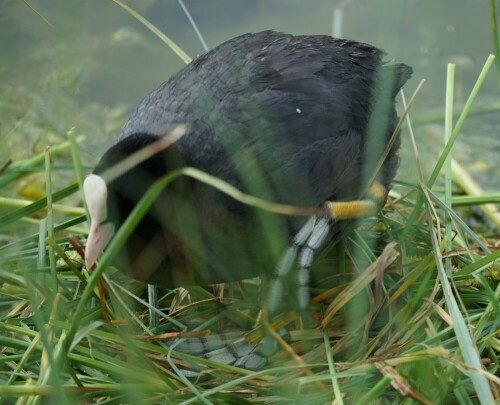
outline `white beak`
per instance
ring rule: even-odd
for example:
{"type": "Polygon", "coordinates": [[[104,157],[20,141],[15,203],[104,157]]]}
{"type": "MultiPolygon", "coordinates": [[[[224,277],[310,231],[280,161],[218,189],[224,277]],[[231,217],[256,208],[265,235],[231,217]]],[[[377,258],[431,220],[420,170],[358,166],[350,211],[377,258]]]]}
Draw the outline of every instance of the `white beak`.
{"type": "Polygon", "coordinates": [[[83,187],[85,198],[89,212],[90,220],[90,228],[85,251],[85,265],[89,270],[94,266],[98,258],[104,250],[114,235],[114,224],[105,222],[107,218],[107,199],[108,193],[106,184],[100,176],[92,174],[85,179],[83,187]]]}

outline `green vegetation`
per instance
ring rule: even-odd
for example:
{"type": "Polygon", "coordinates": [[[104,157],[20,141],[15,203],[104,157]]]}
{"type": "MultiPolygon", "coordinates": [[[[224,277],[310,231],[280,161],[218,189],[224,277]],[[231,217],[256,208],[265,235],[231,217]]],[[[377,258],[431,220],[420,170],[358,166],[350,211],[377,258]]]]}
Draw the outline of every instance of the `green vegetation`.
{"type": "MultiPolygon", "coordinates": [[[[85,138],[70,131],[67,142],[55,145],[30,159],[0,165],[0,403],[42,403],[48,395],[51,403],[141,403],[224,404],[267,403],[407,404],[491,404],[498,397],[500,338],[500,257],[498,192],[466,197],[453,186],[451,164],[453,146],[495,59],[490,55],[456,123],[452,126],[453,108],[453,66],[449,68],[445,115],[447,142],[429,180],[422,177],[417,185],[397,181],[385,209],[375,218],[367,219],[351,237],[322,253],[314,270],[313,301],[308,320],[287,313],[272,322],[274,328],[286,327],[290,334],[283,340],[266,325],[252,329],[260,320],[259,279],[210,288],[179,288],[173,291],[160,290],[158,297],[148,300],[148,287],[127,279],[109,265],[113,256],[160,190],[177,176],[189,175],[260,209],[275,209],[273,205],[239,194],[219,180],[187,168],[161,179],[147,194],[114,239],[92,274],[83,269],[74,240],[86,239],[85,210],[77,197],[85,174],[90,168],[82,166],[79,148],[85,138]],[[184,338],[183,332],[219,332],[227,329],[247,331],[243,334],[250,343],[270,334],[282,345],[263,370],[249,371],[177,351],[165,343],[165,333],[184,338]],[[11,188],[29,174],[45,173],[46,197],[31,201],[12,197],[11,188]],[[492,204],[478,227],[467,223],[467,207],[475,204],[492,204]],[[181,370],[200,372],[190,379],[181,370]],[[71,171],[71,180],[59,175],[71,171]]],[[[409,119],[406,126],[413,133],[409,119]]]]}

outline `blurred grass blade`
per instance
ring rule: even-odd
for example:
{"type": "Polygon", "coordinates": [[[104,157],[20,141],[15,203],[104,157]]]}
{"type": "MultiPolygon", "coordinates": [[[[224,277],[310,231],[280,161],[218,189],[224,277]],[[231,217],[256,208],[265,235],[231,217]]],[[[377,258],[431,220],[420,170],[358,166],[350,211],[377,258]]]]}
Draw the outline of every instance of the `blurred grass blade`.
{"type": "Polygon", "coordinates": [[[85,326],[84,328],[80,329],[78,333],[76,334],[74,339],[70,348],[70,351],[74,349],[79,343],[82,340],[87,337],[88,334],[94,330],[98,329],[105,324],[101,321],[95,321],[85,326]]]}
{"type": "Polygon", "coordinates": [[[500,204],[500,192],[493,192],[491,193],[486,193],[479,195],[475,195],[453,196],[452,199],[453,206],[457,207],[458,206],[466,206],[488,204],[500,204]]]}
{"type": "Polygon", "coordinates": [[[75,265],[69,258],[64,251],[52,238],[48,237],[46,239],[47,244],[51,247],[68,266],[77,277],[82,283],[86,283],[86,280],[80,272],[76,267],[75,265]]]}
{"type": "MultiPolygon", "coordinates": [[[[53,221],[52,200],[52,167],[50,149],[49,147],[46,147],[45,152],[45,170],[46,190],[47,212],[47,234],[49,239],[54,240],[54,225],[53,221]]],[[[53,286],[53,291],[57,291],[58,287],[58,283],[56,265],[55,253],[53,247],[50,245],[48,245],[49,259],[49,263],[51,271],[53,286]]]]}
{"type": "Polygon", "coordinates": [[[324,345],[326,350],[326,354],[332,382],[332,386],[335,394],[335,400],[338,405],[344,405],[342,394],[340,388],[332,352],[330,340],[326,329],[324,329],[323,332],[324,341],[324,345]]]}
{"type": "Polygon", "coordinates": [[[52,25],[37,9],[31,4],[26,0],[22,0],[25,5],[40,18],[47,24],[52,27],[52,25]]]}
{"type": "Polygon", "coordinates": [[[489,0],[490,25],[491,29],[493,46],[495,53],[497,59],[496,60],[497,84],[500,90],[500,35],[498,27],[498,17],[496,5],[496,0],[489,0]]]}
{"type": "MultiPolygon", "coordinates": [[[[12,198],[0,197],[0,207],[4,209],[9,207],[10,208],[23,208],[30,205],[34,202],[31,200],[12,198]]],[[[52,204],[52,208],[54,212],[58,212],[67,215],[73,216],[77,215],[81,215],[85,213],[81,208],[77,207],[64,205],[52,204]]]]}
{"type": "MultiPolygon", "coordinates": [[[[467,195],[480,198],[485,194],[481,187],[467,171],[456,161],[452,159],[453,180],[467,195]]],[[[500,205],[496,204],[486,203],[479,207],[488,217],[493,222],[496,227],[500,227],[500,205]]]]}
{"type": "MultiPolygon", "coordinates": [[[[422,168],[420,156],[414,134],[412,122],[408,113],[406,119],[408,130],[412,144],[413,151],[418,172],[418,181],[422,183],[424,182],[424,177],[422,172],[422,168]]],[[[407,111],[408,107],[403,89],[400,90],[401,97],[403,104],[403,106],[407,111]]]]}
{"type": "MultiPolygon", "coordinates": [[[[79,190],[83,190],[83,183],[85,175],[84,172],[83,167],[78,149],[78,144],[77,139],[74,128],[73,128],[68,131],[67,135],[69,140],[71,154],[73,165],[75,172],[77,180],[79,190]]],[[[85,198],[82,198],[83,205],[88,218],[88,211],[85,198]]]]}
{"type": "Polygon", "coordinates": [[[147,20],[128,6],[119,0],[113,0],[113,2],[120,6],[136,19],[140,22],[154,34],[163,42],[186,64],[190,63],[192,59],[178,46],[169,38],[164,34],[157,28],[147,20]]]}
{"type": "Polygon", "coordinates": [[[215,188],[236,200],[244,204],[258,208],[262,210],[288,216],[309,216],[314,215],[317,211],[317,207],[307,207],[295,206],[270,202],[243,192],[230,184],[220,179],[197,169],[190,167],[186,167],[186,168],[178,170],[178,173],[198,180],[215,188]]]}
{"type": "Polygon", "coordinates": [[[413,104],[417,96],[425,83],[425,79],[422,79],[413,93],[408,102],[403,113],[399,118],[397,125],[390,137],[389,141],[385,147],[385,149],[374,170],[374,172],[367,183],[367,188],[374,183],[393,146],[400,134],[402,125],[406,119],[413,104]]]}
{"type": "MultiPolygon", "coordinates": [[[[27,206],[14,211],[8,213],[0,217],[0,228],[10,224],[30,215],[47,207],[47,196],[34,202],[27,206]]],[[[53,203],[61,200],[69,196],[78,191],[78,184],[73,184],[52,194],[51,199],[53,203]]]]}
{"type": "MultiPolygon", "coordinates": [[[[423,115],[416,116],[412,118],[412,124],[414,127],[421,126],[433,123],[440,123],[444,121],[445,117],[445,112],[440,112],[438,113],[430,113],[423,115]]],[[[488,103],[481,104],[474,107],[470,110],[468,115],[469,117],[474,116],[493,113],[500,111],[500,102],[493,101],[488,103]]],[[[461,115],[461,111],[453,111],[453,118],[457,118],[461,115]]]]}
{"type": "MultiPolygon", "coordinates": [[[[445,108],[445,121],[444,142],[445,146],[450,141],[452,129],[453,119],[454,86],[455,80],[455,64],[449,63],[447,67],[446,94],[445,97],[446,101],[445,108]]],[[[444,175],[445,185],[444,202],[447,207],[452,208],[452,149],[447,156],[444,165],[445,172],[444,175]]],[[[452,248],[452,224],[450,216],[446,214],[445,219],[445,235],[447,239],[446,252],[450,252],[452,248]]],[[[451,274],[451,258],[445,258],[445,267],[448,275],[451,274]]]]}
{"type": "MultiPolygon", "coordinates": [[[[6,186],[17,179],[26,174],[26,172],[35,169],[39,170],[41,165],[45,160],[45,152],[42,152],[32,158],[18,162],[13,163],[4,171],[0,177],[0,189],[6,186]]],[[[68,149],[70,146],[70,142],[66,142],[59,145],[55,145],[51,147],[51,154],[53,158],[68,149]]],[[[76,137],[76,142],[80,143],[86,138],[82,136],[76,137]]]]}
{"type": "Polygon", "coordinates": [[[196,23],[192,17],[189,11],[182,0],[178,0],[178,2],[186,15],[195,32],[203,47],[206,53],[207,52],[209,51],[209,48],[204,39],[196,23]]]}
{"type": "Polygon", "coordinates": [[[449,139],[444,148],[427,183],[427,187],[431,189],[433,186],[448,156],[451,151],[456,140],[477,96],[485,81],[488,73],[495,59],[495,55],[489,55],[468,98],[462,111],[454,127],[449,139]]]}
{"type": "MultiPolygon", "coordinates": [[[[23,237],[12,242],[11,243],[0,246],[0,251],[7,250],[11,249],[16,246],[24,246],[29,243],[38,240],[40,233],[36,233],[28,236],[23,237]]],[[[54,231],[57,232],[64,230],[68,230],[70,228],[76,225],[86,221],[87,217],[83,215],[76,218],[68,220],[60,224],[54,226],[54,231]]]]}

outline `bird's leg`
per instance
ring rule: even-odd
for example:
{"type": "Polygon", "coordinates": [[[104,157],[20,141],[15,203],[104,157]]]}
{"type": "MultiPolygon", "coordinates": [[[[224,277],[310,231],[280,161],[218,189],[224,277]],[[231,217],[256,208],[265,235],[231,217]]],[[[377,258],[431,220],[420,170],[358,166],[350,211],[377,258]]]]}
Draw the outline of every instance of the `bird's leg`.
{"type": "Polygon", "coordinates": [[[268,315],[275,315],[278,311],[284,295],[285,279],[297,262],[298,268],[295,281],[297,290],[298,310],[306,310],[310,303],[309,289],[310,269],[314,261],[316,251],[322,247],[328,236],[331,224],[343,220],[354,219],[374,214],[380,210],[385,197],[385,188],[379,183],[375,183],[368,190],[364,199],[349,201],[325,202],[319,210],[319,214],[310,218],[294,238],[291,245],[284,254],[279,262],[270,285],[267,304],[268,315]]]}
{"type": "Polygon", "coordinates": [[[323,204],[322,211],[325,215],[329,216],[333,221],[337,221],[360,218],[366,216],[372,215],[379,211],[384,200],[385,196],[385,188],[379,183],[374,183],[368,190],[364,199],[349,201],[340,201],[332,202],[328,201],[323,204]]]}
{"type": "Polygon", "coordinates": [[[330,219],[326,217],[312,216],[306,223],[297,234],[294,238],[291,245],[284,254],[279,262],[275,273],[270,285],[267,304],[267,310],[269,315],[275,315],[278,311],[284,295],[285,279],[292,269],[298,258],[299,268],[296,281],[299,298],[299,303],[298,308],[303,309],[307,308],[309,304],[309,270],[315,257],[315,252],[323,243],[329,232],[330,219]]]}
{"type": "MultiPolygon", "coordinates": [[[[337,202],[325,202],[316,215],[311,217],[294,237],[291,246],[286,250],[277,266],[271,282],[267,300],[267,321],[270,316],[276,315],[282,306],[287,277],[297,264],[298,269],[293,284],[297,291],[297,303],[294,308],[301,310],[306,310],[310,303],[309,287],[310,269],[314,261],[316,252],[321,248],[328,237],[331,225],[337,221],[357,218],[375,213],[380,207],[385,196],[385,190],[381,185],[376,184],[367,191],[365,199],[337,202]]],[[[185,339],[179,344],[175,344],[175,350],[196,355],[211,360],[252,370],[261,368],[267,361],[268,357],[275,353],[279,346],[273,336],[265,336],[258,342],[249,342],[246,338],[222,333],[210,337],[185,339]]],[[[182,370],[183,375],[197,377],[199,373],[186,370],[182,370]]],[[[278,334],[286,339],[287,333],[286,329],[280,328],[278,334]]]]}

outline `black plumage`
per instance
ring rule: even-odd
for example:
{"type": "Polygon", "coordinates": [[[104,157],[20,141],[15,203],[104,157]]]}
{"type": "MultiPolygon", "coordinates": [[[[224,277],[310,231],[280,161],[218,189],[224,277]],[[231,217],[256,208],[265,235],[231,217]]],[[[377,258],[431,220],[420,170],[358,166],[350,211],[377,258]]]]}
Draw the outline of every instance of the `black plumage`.
{"type": "MultiPolygon", "coordinates": [[[[412,69],[404,64],[382,65],[383,52],[371,45],[325,36],[295,36],[269,31],[236,37],[200,56],[148,95],[139,105],[126,124],[118,142],[105,153],[94,172],[100,174],[130,154],[166,135],[178,124],[187,124],[187,133],[170,148],[153,156],[108,184],[107,216],[102,222],[120,226],[138,201],[155,181],[173,169],[185,166],[195,167],[227,182],[247,193],[275,202],[293,205],[318,207],[325,201],[346,201],[359,199],[396,125],[397,117],[393,98],[411,75],[412,69]]],[[[301,217],[281,217],[249,207],[202,183],[188,178],[179,178],[166,189],[122,249],[116,260],[118,268],[139,280],[161,285],[204,284],[237,280],[272,272],[281,253],[305,220],[301,217]]],[[[388,191],[398,166],[398,140],[385,160],[378,179],[388,191]]],[[[352,228],[354,221],[341,221],[332,226],[331,238],[340,238],[352,228]]]]}

